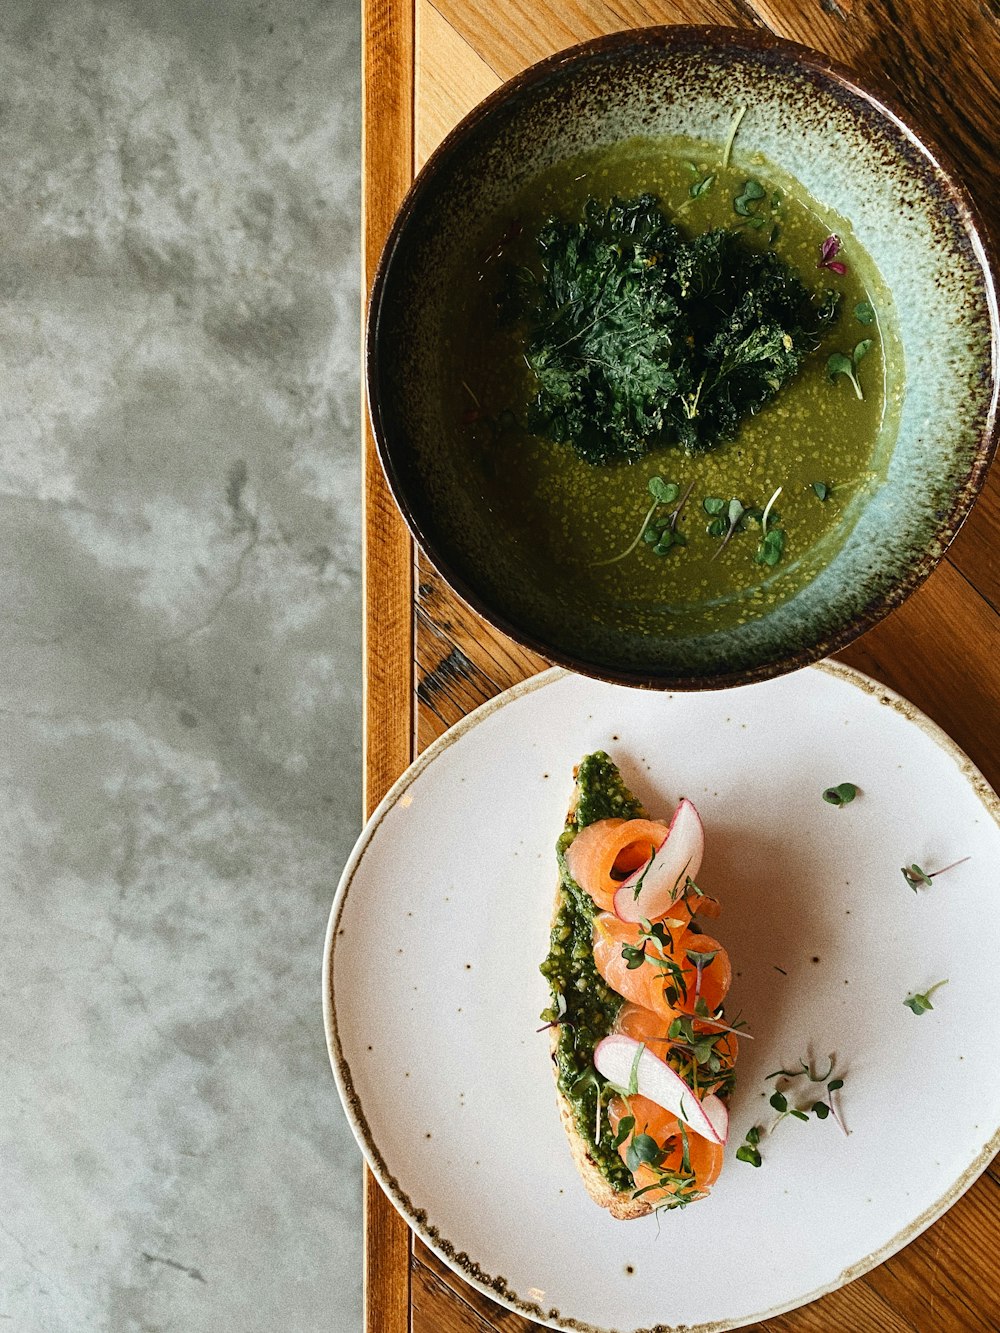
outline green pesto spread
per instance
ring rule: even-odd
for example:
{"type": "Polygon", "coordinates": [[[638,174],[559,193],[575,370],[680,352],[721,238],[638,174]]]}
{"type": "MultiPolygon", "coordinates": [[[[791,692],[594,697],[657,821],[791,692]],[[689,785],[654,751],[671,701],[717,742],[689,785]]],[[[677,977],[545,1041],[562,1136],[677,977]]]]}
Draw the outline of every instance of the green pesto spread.
{"type": "Polygon", "coordinates": [[[566,868],[565,852],[580,829],[603,818],[641,818],[646,812],[625,785],[615,763],[601,750],[582,759],[577,772],[578,803],[556,845],[560,876],[559,903],[552,926],[549,953],[540,969],[550,983],[553,1005],[540,1016],[544,1021],[558,1023],[555,1053],[558,1086],[572,1109],[577,1127],[599,1169],[618,1192],[632,1191],[633,1179],[614,1147],[607,1116],[602,1114],[600,1138],[595,1142],[598,1094],[607,1081],[593,1068],[593,1047],[609,1032],[624,1000],[601,979],[593,960],[592,925],[598,910],[592,898],[577,885],[566,868]]]}

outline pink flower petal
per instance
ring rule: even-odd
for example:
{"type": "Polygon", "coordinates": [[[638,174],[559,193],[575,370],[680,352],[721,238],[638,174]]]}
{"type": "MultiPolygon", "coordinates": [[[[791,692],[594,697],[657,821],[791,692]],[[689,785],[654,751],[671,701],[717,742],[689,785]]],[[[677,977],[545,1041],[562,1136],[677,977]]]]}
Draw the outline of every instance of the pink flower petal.
{"type": "Polygon", "coordinates": [[[847,265],[840,261],[832,260],[825,265],[830,270],[840,275],[845,275],[847,271],[847,265]]]}

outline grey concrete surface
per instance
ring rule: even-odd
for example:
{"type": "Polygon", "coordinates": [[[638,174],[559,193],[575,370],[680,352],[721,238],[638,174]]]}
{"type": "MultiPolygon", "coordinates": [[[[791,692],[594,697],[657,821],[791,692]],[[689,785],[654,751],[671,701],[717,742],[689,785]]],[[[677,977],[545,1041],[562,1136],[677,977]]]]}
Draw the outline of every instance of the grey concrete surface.
{"type": "Polygon", "coordinates": [[[0,1330],[121,1333],[355,1333],[360,1327],[360,1160],[341,1113],[326,1058],[319,1002],[320,949],[333,888],[360,823],[360,713],[358,371],[359,18],[355,0],[4,0],[0,10],[0,988],[0,1330]]]}

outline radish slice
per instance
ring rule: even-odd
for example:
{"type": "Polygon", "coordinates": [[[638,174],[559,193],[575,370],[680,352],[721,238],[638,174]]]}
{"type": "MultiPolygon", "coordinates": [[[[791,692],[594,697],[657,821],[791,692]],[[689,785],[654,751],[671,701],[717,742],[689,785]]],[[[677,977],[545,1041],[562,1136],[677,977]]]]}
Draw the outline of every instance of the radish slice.
{"type": "Polygon", "coordinates": [[[713,1093],[700,1101],[689,1085],[666,1064],[641,1043],[623,1034],[613,1034],[600,1041],[594,1050],[594,1063],[598,1071],[611,1082],[623,1088],[629,1087],[634,1063],[636,1067],[637,1092],[678,1117],[694,1132],[714,1143],[724,1145],[728,1136],[728,1112],[724,1103],[713,1093]]]}
{"type": "Polygon", "coordinates": [[[621,920],[634,923],[646,919],[653,921],[667,913],[674,901],[682,895],[688,878],[697,879],[704,851],[704,831],[701,819],[693,803],[684,798],[677,807],[665,838],[649,862],[623,881],[614,896],[614,912],[621,920]]]}

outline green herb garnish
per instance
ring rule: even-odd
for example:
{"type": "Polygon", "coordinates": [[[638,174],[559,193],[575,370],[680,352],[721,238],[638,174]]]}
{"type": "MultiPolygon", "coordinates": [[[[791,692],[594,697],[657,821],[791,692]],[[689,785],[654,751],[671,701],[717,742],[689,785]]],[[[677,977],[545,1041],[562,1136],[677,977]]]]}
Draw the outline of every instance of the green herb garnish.
{"type": "Polygon", "coordinates": [[[932,887],[932,876],[928,874],[918,864],[914,863],[910,865],[902,867],[901,871],[907,884],[916,892],[920,886],[932,887]]]}
{"type": "Polygon", "coordinates": [[[761,184],[756,179],[750,179],[745,182],[742,193],[734,198],[733,203],[734,211],[741,217],[750,218],[755,215],[751,205],[766,197],[766,192],[761,184]]]}
{"type": "Polygon", "coordinates": [[[619,1122],[618,1130],[612,1141],[612,1148],[616,1150],[622,1145],[635,1128],[635,1117],[627,1114],[619,1122]]]}
{"type": "Polygon", "coordinates": [[[650,1135],[643,1133],[633,1137],[629,1145],[626,1155],[626,1164],[629,1170],[635,1173],[641,1165],[647,1165],[655,1167],[661,1165],[667,1155],[664,1149],[650,1135]]]}
{"type": "Polygon", "coordinates": [[[871,304],[867,300],[863,300],[854,305],[854,317],[863,325],[871,325],[875,320],[875,312],[871,304]]]}
{"type": "Polygon", "coordinates": [[[842,807],[853,801],[858,794],[859,790],[855,784],[848,782],[844,782],[823,790],[822,797],[824,801],[837,807],[842,807]]]}
{"type": "Polygon", "coordinates": [[[823,502],[827,501],[830,491],[830,487],[824,482],[818,481],[812,483],[812,489],[819,499],[823,502]]]}
{"type": "Polygon", "coordinates": [[[754,1126],[748,1131],[744,1142],[737,1151],[736,1155],[737,1159],[748,1163],[755,1167],[761,1167],[762,1161],[758,1146],[760,1139],[760,1127],[754,1126]]]}
{"type": "Polygon", "coordinates": [[[646,962],[645,942],[641,948],[627,944],[623,944],[622,949],[622,956],[627,965],[627,970],[635,970],[646,962]]]}
{"type": "Polygon", "coordinates": [[[697,198],[708,191],[712,188],[717,178],[716,174],[712,173],[707,175],[691,184],[689,188],[689,196],[692,198],[697,198]]]}
{"type": "MultiPolygon", "coordinates": [[[[556,443],[569,443],[584,461],[596,464],[635,460],[664,443],[676,442],[689,451],[701,451],[735,436],[742,421],[772,399],[791,378],[814,345],[816,319],[807,292],[793,270],[771,251],[756,251],[725,228],[687,239],[664,215],[655,195],[628,200],[588,201],[582,222],[551,219],[537,235],[537,269],[522,268],[510,276],[517,289],[506,304],[523,321],[526,337],[525,358],[535,378],[536,395],[529,411],[528,429],[556,443]]],[[[763,186],[749,181],[743,193],[751,203],[763,196],[763,186]]]]}
{"type": "Polygon", "coordinates": [[[934,878],[968,861],[971,857],[967,856],[936,871],[928,873],[921,867],[915,863],[901,867],[901,872],[908,885],[916,892],[921,887],[931,887],[934,878]]]}
{"type": "Polygon", "coordinates": [[[856,368],[872,345],[872,339],[865,339],[856,344],[853,353],[850,357],[843,353],[834,353],[828,358],[827,365],[828,376],[832,383],[838,374],[844,374],[852,384],[859,400],[863,400],[864,395],[856,375],[856,368]]]}
{"type": "Polygon", "coordinates": [[[800,1059],[797,1068],[777,1070],[766,1076],[767,1081],[773,1078],[797,1079],[805,1075],[812,1085],[826,1083],[827,1101],[817,1100],[802,1106],[794,1107],[790,1105],[785,1090],[777,1089],[769,1099],[770,1104],[779,1114],[775,1126],[788,1115],[801,1120],[807,1120],[810,1112],[816,1113],[818,1119],[825,1119],[832,1114],[845,1135],[849,1132],[840,1116],[833,1094],[843,1088],[844,1081],[842,1077],[830,1078],[834,1071],[834,1057],[830,1054],[828,1068],[825,1073],[814,1073],[810,1062],[800,1059]]]}
{"type": "MultiPolygon", "coordinates": [[[[760,517],[762,538],[757,550],[756,557],[757,562],[769,566],[775,566],[780,560],[784,549],[785,535],[783,531],[777,528],[768,531],[767,526],[768,518],[771,513],[774,502],[783,488],[779,486],[772,495],[760,517]]],[[[777,514],[774,521],[778,521],[777,514]]]]}
{"type": "Polygon", "coordinates": [[[718,950],[700,952],[692,950],[686,950],[685,956],[695,965],[696,969],[703,969],[709,966],[714,959],[718,955],[718,950]]]}
{"type": "Polygon", "coordinates": [[[935,1008],[929,999],[933,993],[948,983],[948,978],[932,985],[925,993],[916,993],[903,1001],[904,1005],[910,1009],[915,1015],[920,1015],[935,1008]]]}
{"type": "Polygon", "coordinates": [[[602,567],[622,561],[635,550],[641,541],[654,546],[655,554],[662,555],[673,545],[686,545],[686,538],[676,530],[677,521],[693,486],[693,481],[671,514],[661,519],[654,518],[657,509],[664,505],[673,503],[678,497],[680,489],[676,483],[666,482],[659,475],[649,478],[648,489],[654,499],[642,521],[634,539],[622,552],[608,559],[593,563],[592,568],[602,567]]]}
{"type": "Polygon", "coordinates": [[[737,530],[742,530],[744,525],[743,521],[747,512],[741,501],[733,497],[729,502],[726,514],[726,519],[720,518],[714,521],[708,531],[713,535],[724,533],[724,538],[720,546],[712,557],[713,561],[725,548],[737,530]]]}
{"type": "Polygon", "coordinates": [[[772,529],[759,544],[755,559],[759,563],[772,567],[779,563],[783,553],[785,537],[784,531],[779,529],[772,529]]]}

